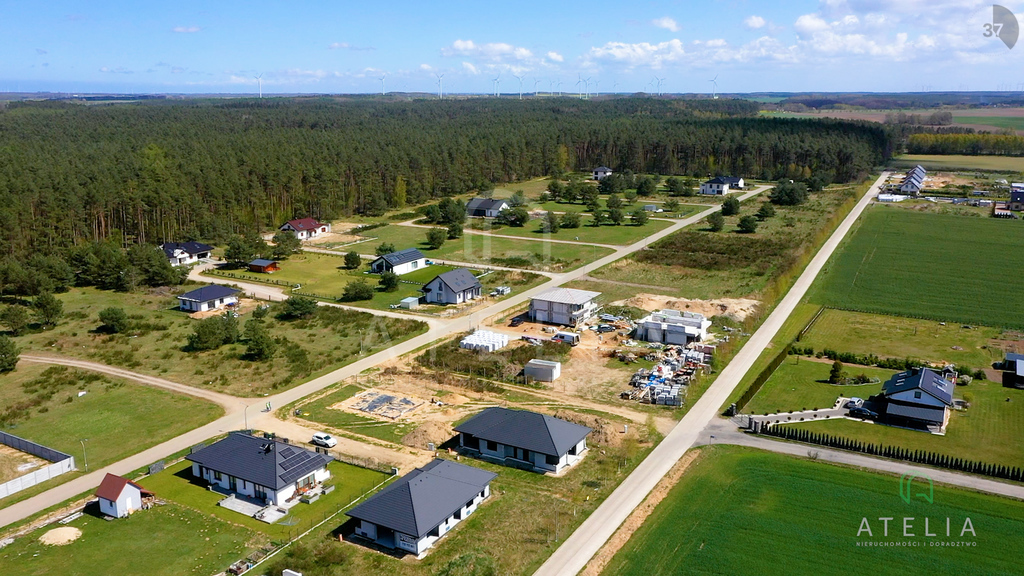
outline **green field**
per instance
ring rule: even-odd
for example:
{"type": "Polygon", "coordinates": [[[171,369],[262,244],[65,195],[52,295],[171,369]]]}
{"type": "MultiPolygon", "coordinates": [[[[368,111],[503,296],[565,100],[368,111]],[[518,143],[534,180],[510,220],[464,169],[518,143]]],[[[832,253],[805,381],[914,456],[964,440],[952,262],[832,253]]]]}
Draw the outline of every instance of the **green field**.
{"type": "Polygon", "coordinates": [[[39,537],[59,525],[53,524],[20,537],[12,544],[0,550],[0,573],[27,576],[38,576],[59,574],[71,576],[106,576],[112,574],[141,574],[157,576],[179,576],[183,574],[207,575],[222,572],[232,563],[246,557],[256,546],[265,542],[266,538],[234,523],[224,522],[204,513],[173,504],[169,504],[138,512],[127,519],[106,521],[88,514],[67,525],[82,531],[82,537],[65,546],[47,546],[38,541],[39,537]]]}
{"type": "Polygon", "coordinates": [[[988,116],[954,115],[953,122],[959,124],[970,124],[985,127],[1008,128],[1014,130],[1024,130],[1024,117],[1020,116],[988,116]]]}
{"type": "MultiPolygon", "coordinates": [[[[597,227],[589,225],[592,220],[590,216],[583,216],[582,221],[582,226],[574,229],[562,228],[555,234],[545,233],[542,227],[542,219],[536,219],[532,220],[522,227],[500,226],[493,230],[494,234],[515,236],[529,239],[544,240],[550,239],[614,245],[627,245],[638,241],[672,225],[671,221],[660,219],[653,219],[643,226],[635,226],[628,223],[619,226],[605,225],[597,227]]],[[[577,250],[588,246],[575,246],[577,250]]],[[[474,222],[478,224],[488,225],[482,222],[474,222]]]]}
{"type": "Polygon", "coordinates": [[[906,504],[899,496],[899,478],[739,447],[712,447],[705,451],[603,571],[607,575],[648,576],[687,574],[735,574],[747,571],[793,575],[833,573],[862,574],[920,574],[924,568],[935,574],[1019,574],[1024,548],[1024,503],[946,487],[936,487],[933,505],[917,498],[906,504]],[[961,540],[977,544],[969,547],[937,547],[928,543],[958,541],[965,517],[970,517],[977,538],[968,533],[961,540]],[[921,542],[916,546],[858,546],[858,542],[921,542]],[[915,538],[903,537],[903,517],[913,517],[912,525],[915,538]],[[883,536],[881,517],[897,518],[899,529],[891,522],[888,536],[883,536]],[[942,536],[924,537],[924,517],[930,518],[931,531],[942,536]],[[866,516],[873,535],[856,534],[866,516]],[[936,528],[950,518],[952,538],[936,528]]]}
{"type": "Polygon", "coordinates": [[[899,168],[906,168],[921,164],[925,169],[938,170],[987,170],[1009,172],[1024,172],[1024,158],[1020,157],[1000,156],[942,155],[912,155],[908,154],[895,157],[890,160],[890,165],[899,168]]]}
{"type": "MultiPolygon", "coordinates": [[[[279,342],[277,356],[269,362],[254,362],[245,358],[245,344],[241,342],[202,352],[191,352],[186,349],[188,335],[192,333],[196,321],[177,309],[174,295],[162,291],[121,293],[84,288],[57,295],[64,304],[65,315],[56,328],[33,332],[14,339],[25,351],[72,356],[162,377],[175,382],[247,397],[277,389],[287,388],[347,364],[364,355],[383,349],[425,331],[426,325],[420,321],[378,317],[365,313],[321,306],[310,320],[284,320],[276,318],[281,305],[274,305],[266,319],[268,329],[279,342]],[[98,332],[98,313],[108,307],[120,307],[126,310],[138,327],[128,333],[110,335],[98,332]]],[[[242,327],[251,317],[246,312],[238,320],[242,327]]],[[[178,289],[184,291],[195,287],[187,286],[178,289]]]]}
{"type": "Polygon", "coordinates": [[[830,409],[839,396],[867,398],[880,392],[882,385],[895,371],[874,368],[853,366],[846,367],[846,372],[851,376],[863,374],[880,380],[880,383],[859,385],[835,385],[827,383],[832,362],[823,362],[797,356],[789,356],[779,367],[766,382],[744,409],[745,413],[758,414],[811,409],[830,409]]]}
{"type": "Polygon", "coordinates": [[[567,271],[611,253],[610,249],[593,246],[582,248],[578,245],[493,237],[484,235],[465,234],[461,239],[447,241],[439,250],[430,249],[425,243],[427,228],[390,225],[369,231],[368,235],[377,239],[357,244],[352,247],[363,254],[373,254],[377,246],[386,242],[391,243],[398,249],[419,248],[427,258],[440,261],[447,260],[477,264],[489,264],[552,271],[567,271]]]}
{"type": "Polygon", "coordinates": [[[875,205],[863,215],[856,229],[826,266],[826,270],[809,294],[808,301],[838,308],[983,325],[1024,328],[1024,308],[1012,305],[1024,290],[1024,274],[1017,273],[1024,265],[1024,230],[1014,221],[922,214],[875,205]]]}
{"type": "Polygon", "coordinates": [[[188,507],[205,515],[211,515],[227,522],[240,525],[268,536],[275,541],[283,541],[299,535],[321,521],[328,515],[335,513],[388,478],[386,474],[336,461],[332,462],[328,468],[332,477],[325,483],[335,485],[335,490],[321,497],[312,504],[298,504],[290,510],[289,514],[274,524],[269,524],[216,505],[224,496],[206,489],[205,482],[195,481],[191,473],[191,463],[183,460],[161,471],[140,481],[140,485],[154,492],[157,496],[188,507]]]}

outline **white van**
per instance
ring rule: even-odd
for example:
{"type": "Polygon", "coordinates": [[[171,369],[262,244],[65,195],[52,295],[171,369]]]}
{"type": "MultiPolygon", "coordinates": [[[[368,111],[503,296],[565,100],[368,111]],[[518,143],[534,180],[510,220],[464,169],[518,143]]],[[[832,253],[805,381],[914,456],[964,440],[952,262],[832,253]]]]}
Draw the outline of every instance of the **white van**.
{"type": "Polygon", "coordinates": [[[552,337],[552,341],[568,343],[572,346],[577,346],[580,341],[580,335],[576,333],[559,331],[552,337]]]}

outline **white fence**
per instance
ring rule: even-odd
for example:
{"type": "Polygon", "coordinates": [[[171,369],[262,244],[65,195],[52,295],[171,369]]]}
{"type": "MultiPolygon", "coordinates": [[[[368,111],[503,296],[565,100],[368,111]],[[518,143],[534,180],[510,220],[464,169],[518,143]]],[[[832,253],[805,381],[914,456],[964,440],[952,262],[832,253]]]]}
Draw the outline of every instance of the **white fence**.
{"type": "Polygon", "coordinates": [[[0,443],[7,445],[17,450],[48,460],[51,464],[31,472],[0,485],[0,498],[3,498],[75,469],[75,462],[72,456],[4,432],[0,432],[0,443]]]}

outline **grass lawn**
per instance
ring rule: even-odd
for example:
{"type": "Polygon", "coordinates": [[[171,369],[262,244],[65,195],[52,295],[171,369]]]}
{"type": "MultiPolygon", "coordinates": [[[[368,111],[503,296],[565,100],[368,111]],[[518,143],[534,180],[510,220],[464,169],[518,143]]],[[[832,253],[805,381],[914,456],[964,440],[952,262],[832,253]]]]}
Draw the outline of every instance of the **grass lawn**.
{"type": "MultiPolygon", "coordinates": [[[[295,385],[423,332],[427,326],[419,321],[375,317],[370,314],[323,307],[312,320],[285,321],[276,319],[277,311],[272,309],[266,320],[269,331],[279,342],[277,356],[270,362],[256,362],[245,360],[245,343],[228,344],[212,351],[186,352],[187,336],[193,332],[196,321],[177,309],[174,295],[159,291],[123,293],[84,288],[57,295],[64,305],[65,315],[56,328],[14,338],[25,351],[69,355],[159,376],[177,382],[243,396],[252,396],[295,385]],[[100,323],[96,314],[107,307],[122,307],[132,316],[139,327],[129,334],[108,335],[95,332],[100,323]]],[[[239,321],[244,326],[251,314],[243,314],[239,321]]],[[[186,286],[178,289],[183,292],[195,286],[186,286]]]]}
{"type": "MultiPolygon", "coordinates": [[[[927,169],[938,170],[987,170],[1011,172],[1024,172],[1024,158],[1007,156],[937,155],[912,155],[908,154],[895,157],[890,161],[890,165],[899,168],[907,168],[919,164],[927,169]]],[[[987,122],[990,118],[985,118],[981,121],[987,122]]],[[[1023,118],[1018,118],[1020,122],[1023,118]]]]}
{"type": "Polygon", "coordinates": [[[1024,234],[1018,221],[923,214],[874,205],[863,215],[856,229],[826,266],[826,270],[808,296],[809,301],[838,308],[981,325],[1024,328],[1024,308],[1007,304],[1017,301],[1024,288],[1024,275],[1010,272],[1024,267],[1024,234]]]}
{"type": "Polygon", "coordinates": [[[430,259],[506,266],[551,271],[567,271],[611,253],[611,249],[594,247],[581,249],[578,245],[545,242],[539,239],[534,241],[499,238],[483,235],[465,234],[461,239],[448,241],[439,249],[430,249],[425,243],[427,228],[390,225],[367,232],[377,239],[356,245],[361,254],[372,254],[378,245],[387,242],[394,244],[397,249],[418,248],[430,259]]]}
{"type": "MultiPolygon", "coordinates": [[[[616,245],[627,245],[638,241],[672,225],[672,221],[653,219],[643,226],[637,226],[627,223],[619,226],[607,225],[596,227],[590,225],[592,218],[584,215],[581,227],[572,229],[560,228],[558,232],[553,234],[543,232],[543,219],[533,219],[522,227],[500,226],[493,230],[493,234],[508,235],[532,239],[544,240],[551,239],[573,241],[585,242],[616,245]]],[[[490,224],[477,221],[476,224],[490,224]]]]}
{"type": "Polygon", "coordinates": [[[188,507],[205,515],[211,515],[227,522],[240,525],[268,536],[275,541],[283,541],[298,535],[350,503],[388,478],[387,474],[335,461],[328,466],[331,476],[327,483],[335,485],[335,490],[311,504],[299,504],[292,508],[287,516],[274,524],[269,524],[216,505],[224,496],[208,490],[205,486],[193,481],[190,462],[183,460],[159,473],[141,480],[140,485],[155,492],[157,496],[188,507]]]}
{"type": "Polygon", "coordinates": [[[947,361],[961,366],[965,365],[975,368],[989,368],[992,362],[1002,359],[1003,353],[991,345],[991,340],[999,336],[1002,330],[981,326],[965,329],[958,323],[948,323],[944,326],[936,321],[831,309],[826,309],[811,329],[803,337],[799,345],[813,347],[817,352],[826,348],[838,351],[898,358],[910,357],[932,362],[947,361]]]}
{"type": "Polygon", "coordinates": [[[744,409],[744,413],[757,414],[820,408],[824,409],[831,408],[838,396],[867,398],[879,392],[883,382],[892,375],[894,371],[875,368],[852,366],[846,368],[846,372],[851,376],[865,374],[870,377],[878,378],[881,382],[874,384],[852,385],[844,386],[829,384],[828,379],[831,368],[831,362],[822,362],[796,356],[789,356],[765,383],[744,409]]]}
{"type": "MultiPolygon", "coordinates": [[[[301,418],[327,426],[360,434],[399,444],[404,436],[413,430],[415,426],[405,423],[385,421],[367,416],[362,416],[343,410],[330,409],[329,407],[350,398],[365,389],[355,385],[345,385],[335,391],[309,402],[300,402],[295,405],[303,411],[301,418]]],[[[433,391],[424,393],[429,397],[433,391]]]]}
{"type": "Polygon", "coordinates": [[[899,496],[899,478],[745,448],[716,446],[707,448],[602,573],[643,576],[735,573],[743,566],[760,566],[762,572],[811,575],[834,572],[853,574],[916,574],[925,566],[937,573],[962,573],[967,566],[975,574],[1017,574],[1024,548],[1024,502],[939,486],[935,488],[933,505],[918,499],[906,504],[899,496]],[[858,546],[858,542],[921,542],[916,546],[858,546]],[[966,516],[971,518],[977,537],[958,537],[966,516]],[[960,540],[977,543],[969,547],[937,547],[928,543],[960,540]],[[903,537],[902,518],[913,517],[914,538],[903,537]],[[883,537],[881,517],[895,517],[888,534],[883,537]],[[924,537],[924,516],[930,519],[931,531],[942,536],[924,537]],[[866,516],[873,534],[856,534],[866,516]],[[952,538],[936,528],[950,518],[952,538]]]}
{"type": "Polygon", "coordinates": [[[106,521],[88,514],[67,525],[83,531],[78,540],[61,547],[43,545],[37,539],[49,530],[60,526],[55,524],[30,533],[0,551],[0,572],[27,576],[60,574],[70,576],[103,576],[111,574],[143,574],[157,576],[179,576],[183,574],[209,575],[223,571],[233,562],[244,558],[266,539],[248,529],[178,505],[170,504],[138,512],[128,519],[106,521]]]}
{"type": "Polygon", "coordinates": [[[1024,443],[1019,442],[1024,435],[1024,391],[1002,387],[999,383],[976,380],[966,387],[957,386],[955,397],[962,397],[972,404],[967,411],[953,411],[944,437],[922,432],[847,420],[833,420],[821,422],[794,424],[799,427],[872,443],[896,446],[911,450],[922,450],[989,463],[1016,466],[1024,462],[1024,443]]]}

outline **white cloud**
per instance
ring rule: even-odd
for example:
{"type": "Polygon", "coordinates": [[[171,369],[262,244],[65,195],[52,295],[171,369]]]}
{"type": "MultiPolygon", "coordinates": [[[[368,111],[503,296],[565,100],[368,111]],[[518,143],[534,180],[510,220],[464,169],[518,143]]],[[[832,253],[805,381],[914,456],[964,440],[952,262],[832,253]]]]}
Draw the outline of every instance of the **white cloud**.
{"type": "Polygon", "coordinates": [[[469,62],[464,61],[462,64],[463,68],[470,73],[476,75],[480,73],[480,72],[476,66],[469,62]]]}
{"type": "Polygon", "coordinates": [[[767,22],[762,16],[752,15],[747,18],[744,21],[745,26],[750,29],[759,29],[765,26],[767,22]]]}
{"type": "Polygon", "coordinates": [[[195,33],[200,32],[201,28],[197,26],[177,26],[172,29],[173,32],[178,33],[195,33]]]}
{"type": "Polygon", "coordinates": [[[549,51],[546,55],[547,59],[551,61],[558,62],[560,63],[564,61],[564,57],[558,53],[553,51],[549,51]]]}
{"type": "Polygon", "coordinates": [[[375,47],[365,46],[356,46],[351,44],[347,42],[335,42],[328,45],[328,49],[335,50],[341,50],[362,51],[375,50],[375,47]]]}
{"type": "Polygon", "coordinates": [[[114,68],[104,66],[98,70],[103,73],[128,74],[133,74],[134,72],[122,66],[114,68]]]}
{"type": "Polygon", "coordinates": [[[665,17],[658,18],[651,21],[651,24],[657,27],[661,28],[666,29],[672,32],[678,32],[680,28],[677,22],[672,18],[668,16],[663,16],[665,17]]]}
{"type": "Polygon", "coordinates": [[[433,67],[428,64],[424,63],[419,66],[420,71],[421,70],[426,71],[432,71],[433,67]]]}
{"type": "Polygon", "coordinates": [[[532,58],[533,54],[529,49],[512,45],[507,43],[492,43],[478,44],[471,40],[465,40],[457,39],[452,45],[442,49],[442,56],[463,56],[477,58],[482,60],[495,62],[525,60],[532,58]]]}
{"type": "Polygon", "coordinates": [[[704,45],[710,48],[722,47],[727,45],[727,42],[723,39],[713,39],[705,42],[704,41],[704,45]]]}
{"type": "Polygon", "coordinates": [[[637,43],[609,42],[600,47],[592,47],[588,53],[589,57],[598,60],[612,61],[626,64],[628,67],[645,66],[656,69],[661,68],[664,64],[679,61],[685,56],[686,52],[681,41],[676,38],[668,41],[655,44],[644,42],[637,43]]]}

